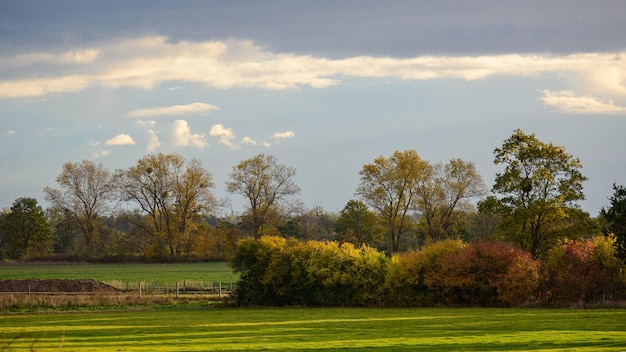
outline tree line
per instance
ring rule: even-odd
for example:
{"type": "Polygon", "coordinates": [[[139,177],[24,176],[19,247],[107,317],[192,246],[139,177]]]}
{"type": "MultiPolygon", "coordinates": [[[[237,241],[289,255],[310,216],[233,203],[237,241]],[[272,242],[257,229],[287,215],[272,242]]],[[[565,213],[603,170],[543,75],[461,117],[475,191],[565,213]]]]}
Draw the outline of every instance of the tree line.
{"type": "Polygon", "coordinates": [[[435,163],[422,159],[415,150],[396,151],[391,156],[380,156],[362,167],[354,199],[350,199],[339,213],[331,213],[319,207],[307,209],[297,197],[301,188],[294,182],[295,168],[280,163],[274,155],[260,154],[234,165],[228,176],[226,190],[245,199],[247,204],[240,215],[219,215],[228,201],[215,198],[213,175],[196,159],[189,160],[178,154],[151,154],[140,159],[130,168],[111,172],[104,165],[88,160],[65,163],[55,181],[57,186],[44,188],[45,200],[51,205],[44,210],[34,198],[18,198],[11,207],[0,214],[0,258],[18,260],[42,258],[62,258],[88,260],[205,260],[229,258],[236,254],[238,241],[249,237],[258,240],[267,235],[302,240],[321,240],[369,246],[389,256],[415,250],[446,240],[459,240],[468,243],[478,240],[500,240],[531,254],[532,258],[544,260],[564,240],[590,239],[594,236],[614,234],[617,257],[624,259],[626,191],[623,186],[613,185],[615,193],[598,217],[593,218],[576,204],[584,198],[582,164],[562,147],[541,141],[534,135],[517,130],[494,151],[494,163],[503,167],[489,190],[473,163],[459,159],[435,163]]]}

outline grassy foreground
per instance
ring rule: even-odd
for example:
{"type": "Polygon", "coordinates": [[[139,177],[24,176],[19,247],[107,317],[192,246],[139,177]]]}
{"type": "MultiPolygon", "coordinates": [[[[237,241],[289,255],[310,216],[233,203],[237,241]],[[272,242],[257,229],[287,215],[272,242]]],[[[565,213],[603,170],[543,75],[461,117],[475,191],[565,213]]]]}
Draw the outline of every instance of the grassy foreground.
{"type": "Polygon", "coordinates": [[[69,313],[12,315],[0,316],[0,341],[3,351],[23,350],[46,351],[215,351],[269,350],[285,351],[308,350],[331,350],[480,351],[626,351],[626,310],[479,309],[343,309],[311,308],[255,309],[159,310],[67,314],[69,313]]]}

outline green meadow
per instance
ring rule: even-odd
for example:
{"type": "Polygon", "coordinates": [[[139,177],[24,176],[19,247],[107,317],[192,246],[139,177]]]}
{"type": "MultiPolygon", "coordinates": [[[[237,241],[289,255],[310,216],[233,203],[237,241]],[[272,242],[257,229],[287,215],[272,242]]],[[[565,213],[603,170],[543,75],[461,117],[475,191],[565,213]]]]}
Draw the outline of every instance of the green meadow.
{"type": "Polygon", "coordinates": [[[0,279],[92,279],[106,283],[115,282],[156,282],[160,284],[170,284],[184,281],[229,282],[231,278],[236,281],[237,277],[226,262],[205,262],[203,263],[144,264],[48,264],[0,265],[0,279]]]}
{"type": "Polygon", "coordinates": [[[485,309],[481,308],[378,309],[362,308],[341,309],[335,308],[256,308],[250,309],[228,308],[207,308],[203,309],[188,309],[77,313],[60,313],[13,315],[0,316],[2,350],[63,351],[230,351],[264,350],[287,351],[360,350],[405,351],[626,351],[626,310],[485,309]]]}

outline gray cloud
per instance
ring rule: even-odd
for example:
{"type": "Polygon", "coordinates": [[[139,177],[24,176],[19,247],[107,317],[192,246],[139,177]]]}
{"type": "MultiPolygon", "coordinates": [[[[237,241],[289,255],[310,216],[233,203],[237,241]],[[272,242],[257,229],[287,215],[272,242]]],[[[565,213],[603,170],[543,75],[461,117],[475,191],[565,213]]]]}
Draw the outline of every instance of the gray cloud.
{"type": "Polygon", "coordinates": [[[23,0],[3,3],[0,13],[0,31],[5,45],[0,44],[0,49],[29,46],[66,45],[71,47],[77,44],[131,36],[165,35],[174,41],[183,40],[203,41],[211,39],[248,38],[271,50],[339,57],[365,54],[404,57],[429,53],[438,55],[516,52],[524,53],[535,52],[572,53],[592,51],[614,51],[626,48],[626,37],[614,33],[626,33],[626,2],[619,0],[501,1],[485,0],[469,1],[359,0],[337,1],[324,0],[299,2],[280,0],[256,2],[223,1],[217,2],[172,2],[163,0],[86,2],[66,0],[47,2],[23,0]]]}

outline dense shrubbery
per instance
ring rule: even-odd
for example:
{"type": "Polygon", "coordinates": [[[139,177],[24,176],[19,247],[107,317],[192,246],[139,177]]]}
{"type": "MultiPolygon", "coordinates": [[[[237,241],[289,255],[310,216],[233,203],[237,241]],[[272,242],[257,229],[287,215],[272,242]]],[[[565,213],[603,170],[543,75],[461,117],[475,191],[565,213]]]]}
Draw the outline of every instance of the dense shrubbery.
{"type": "Polygon", "coordinates": [[[550,251],[548,261],[544,268],[545,281],[541,292],[545,301],[553,305],[560,305],[583,304],[591,302],[604,302],[608,300],[623,299],[626,291],[626,282],[622,264],[616,257],[616,251],[614,245],[615,240],[613,236],[605,237],[599,236],[591,239],[564,241],[550,251]]]}
{"type": "Polygon", "coordinates": [[[412,251],[396,255],[392,257],[389,263],[389,273],[387,279],[387,286],[389,290],[389,298],[394,305],[407,306],[432,306],[440,303],[441,299],[439,293],[426,284],[426,280],[441,268],[439,260],[448,254],[453,253],[464,247],[463,242],[458,240],[444,240],[425,246],[421,251],[412,251]]]}
{"type": "Polygon", "coordinates": [[[600,236],[589,240],[564,242],[552,250],[548,259],[541,262],[528,253],[503,242],[473,242],[468,244],[455,240],[440,241],[426,246],[422,249],[388,257],[383,253],[366,246],[357,247],[348,243],[309,241],[305,242],[277,237],[264,237],[258,240],[250,239],[241,241],[232,262],[233,268],[241,274],[235,297],[239,305],[368,306],[489,306],[566,305],[595,304],[626,299],[625,281],[622,262],[615,257],[614,238],[600,236]]]}
{"type": "Polygon", "coordinates": [[[259,240],[248,239],[241,242],[232,263],[235,270],[241,273],[236,296],[239,304],[266,305],[311,305],[334,306],[360,306],[380,304],[385,281],[388,260],[384,254],[366,246],[356,247],[352,244],[344,243],[311,241],[301,242],[275,237],[264,237],[259,240]]]}
{"type": "Polygon", "coordinates": [[[539,263],[528,253],[515,248],[509,244],[501,242],[475,242],[440,258],[438,262],[439,269],[428,272],[425,281],[430,290],[438,293],[440,302],[447,305],[507,306],[524,304],[532,300],[539,283],[539,263]]]}

